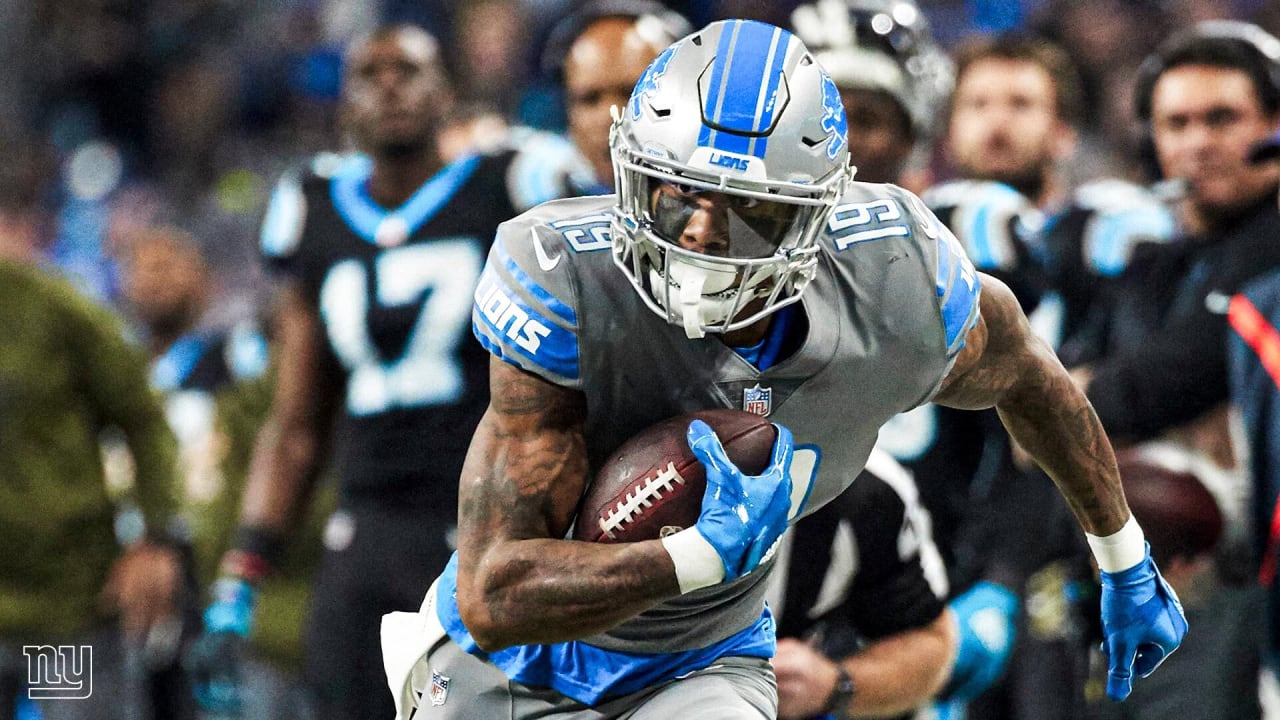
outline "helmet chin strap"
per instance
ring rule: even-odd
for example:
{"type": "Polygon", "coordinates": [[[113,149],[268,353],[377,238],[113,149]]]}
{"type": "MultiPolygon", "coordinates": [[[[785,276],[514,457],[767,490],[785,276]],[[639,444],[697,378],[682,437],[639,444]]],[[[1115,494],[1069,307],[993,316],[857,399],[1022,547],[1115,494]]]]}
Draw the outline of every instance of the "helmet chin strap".
{"type": "MultiPolygon", "coordinates": [[[[678,259],[673,259],[670,264],[668,281],[677,310],[687,337],[694,340],[706,336],[704,326],[725,323],[735,303],[735,296],[720,298],[705,297],[705,293],[715,294],[730,289],[737,280],[738,274],[736,270],[706,267],[678,259]]],[[[655,284],[662,282],[661,278],[655,271],[650,278],[655,284]]],[[[752,292],[741,288],[739,292],[752,292]]]]}
{"type": "MultiPolygon", "coordinates": [[[[703,323],[702,292],[708,278],[707,272],[703,269],[690,266],[682,265],[686,269],[678,280],[680,284],[677,299],[678,307],[681,313],[683,327],[688,338],[693,339],[705,337],[705,332],[702,327],[703,323]]],[[[675,274],[674,266],[671,271],[675,274]]]]}

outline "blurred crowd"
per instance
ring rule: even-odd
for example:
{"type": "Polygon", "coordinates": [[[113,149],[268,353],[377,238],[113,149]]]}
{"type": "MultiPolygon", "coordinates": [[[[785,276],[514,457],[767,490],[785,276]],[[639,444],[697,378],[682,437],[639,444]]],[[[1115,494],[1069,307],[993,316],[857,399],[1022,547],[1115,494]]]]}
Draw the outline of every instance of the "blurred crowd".
{"type": "MultiPolygon", "coordinates": [[[[281,329],[270,321],[282,308],[259,252],[271,254],[283,178],[305,166],[318,176],[334,176],[353,140],[341,100],[351,44],[392,22],[417,24],[435,36],[456,96],[438,129],[439,153],[446,161],[479,149],[522,147],[533,161],[566,166],[564,195],[609,190],[610,176],[572,116],[585,100],[567,94],[565,19],[582,5],[575,0],[282,0],[263,4],[218,0],[43,0],[0,3],[0,269],[9,257],[33,260],[42,276],[65,278],[70,287],[0,273],[0,295],[42,297],[38,321],[9,305],[11,345],[36,321],[72,328],[49,366],[92,365],[91,382],[70,376],[66,382],[97,402],[85,414],[125,431],[101,440],[116,538],[134,551],[83,570],[82,586],[102,585],[126,621],[149,629],[141,646],[111,647],[122,674],[102,676],[142,698],[127,717],[231,717],[244,709],[214,677],[189,678],[182,657],[200,631],[199,615],[210,595],[233,615],[257,601],[256,620],[219,616],[230,633],[255,636],[250,677],[277,703],[266,717],[311,717],[301,682],[303,610],[322,552],[346,548],[361,511],[346,506],[329,481],[282,514],[295,514],[291,547],[250,601],[226,580],[228,549],[262,548],[268,541],[237,536],[241,505],[260,427],[270,412],[281,329]],[[170,627],[130,613],[159,593],[180,599],[170,627]],[[147,540],[176,512],[185,517],[180,546],[147,540]],[[166,398],[155,411],[108,399],[111,394],[146,394],[146,385],[166,398]],[[181,467],[181,486],[161,491],[163,469],[181,467]],[[565,161],[562,134],[583,153],[565,161]],[[177,458],[166,448],[165,431],[176,437],[177,458]],[[194,705],[191,683],[205,691],[194,705]]],[[[983,59],[979,41],[1013,34],[1047,39],[1063,50],[1079,81],[1079,97],[1057,108],[1076,134],[1048,173],[1009,196],[983,198],[1031,225],[1069,205],[1096,208],[1145,186],[1158,206],[1186,189],[1152,184],[1160,175],[1148,128],[1133,101],[1143,62],[1170,36],[1207,20],[1241,20],[1280,35],[1280,3],[1252,0],[921,0],[919,6],[940,48],[965,66],[983,59]],[[1130,184],[1097,186],[1103,177],[1130,184]]],[[[1061,500],[1024,497],[1018,484],[960,490],[964,503],[992,503],[992,514],[1050,506],[1016,537],[991,536],[991,518],[929,507],[960,615],[976,599],[962,592],[980,584],[1013,636],[1044,639],[1043,647],[1013,662],[1050,667],[1082,702],[1057,705],[1064,717],[1159,717],[1159,704],[1140,699],[1127,712],[1101,703],[1097,653],[1073,655],[1092,631],[1078,627],[1096,612],[1059,607],[1093,600],[1083,538],[1060,540],[1061,500]],[[1036,535],[1060,548],[1033,554],[1018,568],[972,562],[972,547],[1006,547],[1036,535]]],[[[1129,462],[1198,475],[1219,518],[1160,541],[1178,549],[1160,563],[1193,610],[1224,598],[1205,625],[1222,643],[1197,645],[1196,667],[1236,666],[1244,676],[1214,680],[1223,694],[1246,687],[1246,716],[1261,717],[1259,670],[1264,609],[1258,592],[1221,589],[1252,585],[1247,491],[1239,488],[1240,449],[1223,448],[1223,436],[1247,446],[1242,432],[1195,429],[1129,462]]],[[[924,198],[957,233],[980,268],[1009,282],[1042,330],[1079,311],[1078,328],[1113,334],[1112,348],[1123,347],[1123,330],[1086,316],[1105,304],[1057,310],[1071,283],[1031,273],[960,229],[973,187],[941,186],[924,198]]],[[[918,192],[952,179],[1012,181],[944,140],[936,127],[914,133],[914,152],[881,178],[872,165],[856,179],[896,182],[918,192]]],[[[998,702],[977,697],[1004,672],[1004,651],[987,678],[959,702],[930,707],[933,718],[985,717],[1041,718],[1034,701],[1059,702],[1030,672],[998,702]]],[[[674,0],[663,4],[697,27],[725,17],[747,17],[793,28],[797,3],[754,0],[674,0]]],[[[1115,383],[1097,342],[1082,350],[1062,334],[1050,340],[1084,383],[1115,383]]],[[[0,608],[0,672],[22,662],[15,645],[56,641],[56,626],[36,628],[51,638],[6,636],[24,610],[0,608]]],[[[40,718],[42,711],[0,680],[0,717],[40,718]]],[[[986,444],[972,459],[972,475],[993,461],[1018,468],[1018,448],[986,444]]],[[[887,450],[920,476],[921,493],[928,494],[930,468],[911,465],[922,456],[882,435],[887,450]]],[[[25,395],[10,392],[0,375],[0,442],[25,395]]],[[[509,181],[512,212],[542,197],[509,181]]],[[[1168,240],[1175,228],[1147,218],[1143,230],[1168,240]]],[[[73,546],[39,545],[41,557],[63,557],[73,546]]],[[[894,429],[909,444],[922,430],[909,422],[894,429]]],[[[50,499],[49,511],[76,522],[80,515],[50,499]]],[[[1124,418],[1135,440],[1159,435],[1124,418]]],[[[228,657],[206,646],[205,670],[228,657]]],[[[1105,308],[1127,308],[1120,290],[1105,308]]],[[[1007,250],[1028,263],[1026,246],[1007,250]]],[[[638,60],[641,69],[666,41],[638,60]]]]}
{"type": "MultiPolygon", "coordinates": [[[[569,0],[392,1],[312,0],[246,4],[205,0],[126,2],[93,1],[10,3],[3,9],[0,55],[8,69],[0,83],[0,133],[9,172],[39,183],[49,216],[43,239],[48,253],[99,297],[115,298],[114,249],[134,228],[173,222],[191,231],[208,256],[229,313],[247,313],[258,285],[253,259],[256,228],[275,178],[285,166],[319,150],[342,147],[336,113],[343,47],[354,37],[388,20],[419,22],[444,42],[448,67],[457,74],[465,118],[491,113],[515,124],[555,130],[565,127],[560,90],[543,68],[542,48],[553,24],[573,5],[569,0]]],[[[1253,21],[1273,32],[1280,28],[1280,8],[1260,0],[1107,0],[1085,3],[1051,0],[956,1],[922,3],[940,42],[950,48],[972,34],[1022,29],[1040,32],[1067,47],[1085,79],[1083,141],[1070,169],[1077,181],[1102,175],[1135,176],[1138,132],[1130,99],[1137,64],[1171,31],[1204,19],[1228,17],[1253,21]]],[[[718,17],[751,17],[786,26],[795,2],[695,1],[670,3],[696,27],[718,17]]]]}

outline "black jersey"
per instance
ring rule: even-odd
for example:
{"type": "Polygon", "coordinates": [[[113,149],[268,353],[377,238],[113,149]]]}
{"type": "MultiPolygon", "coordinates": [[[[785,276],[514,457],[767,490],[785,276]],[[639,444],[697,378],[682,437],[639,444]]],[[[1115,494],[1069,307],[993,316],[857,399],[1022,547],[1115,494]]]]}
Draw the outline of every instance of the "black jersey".
{"type": "Polygon", "coordinates": [[[942,611],[948,585],[945,568],[932,536],[930,516],[908,471],[877,449],[853,484],[832,502],[793,526],[778,553],[779,571],[772,577],[768,600],[777,620],[779,637],[807,637],[818,641],[824,651],[835,658],[854,652],[861,641],[873,641],[933,622],[942,611]]]}
{"type": "Polygon", "coordinates": [[[323,321],[333,376],[341,384],[345,409],[339,428],[338,464],[343,498],[395,506],[423,505],[453,512],[456,506],[456,486],[470,436],[488,403],[488,354],[468,336],[473,292],[499,223],[519,213],[510,174],[522,157],[513,150],[461,157],[444,167],[397,209],[380,208],[366,193],[372,162],[364,156],[319,157],[307,172],[285,177],[278,186],[262,232],[263,252],[270,266],[298,281],[323,321]]]}

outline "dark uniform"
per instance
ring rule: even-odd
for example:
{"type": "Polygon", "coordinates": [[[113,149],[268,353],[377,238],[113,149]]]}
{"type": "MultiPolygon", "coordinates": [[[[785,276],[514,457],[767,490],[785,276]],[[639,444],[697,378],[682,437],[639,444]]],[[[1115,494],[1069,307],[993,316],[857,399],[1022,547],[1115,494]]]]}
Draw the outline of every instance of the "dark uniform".
{"type": "Polygon", "coordinates": [[[866,469],[843,494],[793,527],[780,548],[768,600],[778,622],[778,636],[810,638],[828,657],[841,658],[850,655],[863,644],[932,623],[942,613],[947,584],[944,565],[932,538],[929,515],[920,503],[919,494],[909,473],[885,454],[873,452],[866,469]]]}
{"type": "Polygon", "coordinates": [[[383,613],[416,608],[430,582],[446,565],[454,544],[458,480],[469,440],[488,403],[488,354],[469,337],[473,293],[499,223],[517,215],[525,203],[546,200],[556,194],[551,173],[512,150],[463,157],[444,167],[399,208],[389,211],[378,206],[365,191],[372,163],[363,156],[318,158],[308,172],[285,178],[278,187],[263,227],[263,250],[270,267],[297,281],[316,308],[326,330],[328,381],[340,386],[344,405],[338,426],[339,509],[329,520],[324,539],[326,549],[312,603],[307,641],[308,677],[318,696],[320,717],[389,717],[394,713],[381,668],[377,626],[383,613]]]}

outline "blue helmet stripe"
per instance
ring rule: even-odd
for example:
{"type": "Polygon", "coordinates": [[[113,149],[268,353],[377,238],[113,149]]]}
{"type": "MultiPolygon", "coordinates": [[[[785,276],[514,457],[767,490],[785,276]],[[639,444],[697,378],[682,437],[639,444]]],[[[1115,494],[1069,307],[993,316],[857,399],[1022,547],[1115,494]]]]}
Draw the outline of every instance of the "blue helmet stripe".
{"type": "Polygon", "coordinates": [[[773,26],[753,21],[733,21],[721,34],[703,110],[704,117],[725,131],[716,130],[704,125],[699,135],[699,144],[720,150],[763,157],[767,149],[767,138],[747,136],[765,131],[772,126],[777,104],[783,65],[790,42],[791,34],[773,26]],[[755,93],[730,93],[728,88],[750,88],[759,88],[755,93]]]}
{"type": "Polygon", "coordinates": [[[726,90],[727,68],[731,60],[736,39],[742,23],[741,21],[731,21],[721,34],[711,70],[711,76],[702,111],[704,123],[700,131],[698,145],[718,147],[715,143],[718,132],[705,124],[706,118],[718,124],[720,112],[726,90]]]}

